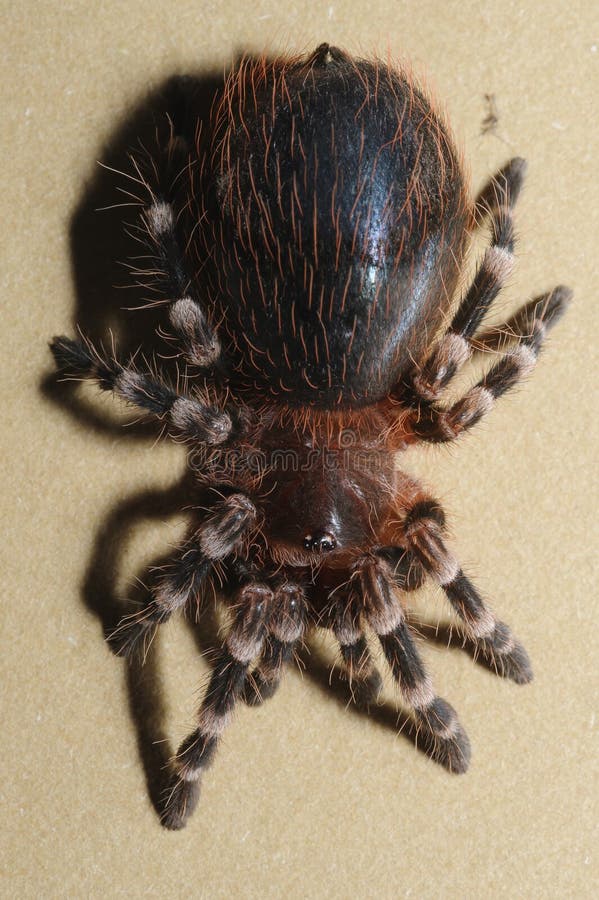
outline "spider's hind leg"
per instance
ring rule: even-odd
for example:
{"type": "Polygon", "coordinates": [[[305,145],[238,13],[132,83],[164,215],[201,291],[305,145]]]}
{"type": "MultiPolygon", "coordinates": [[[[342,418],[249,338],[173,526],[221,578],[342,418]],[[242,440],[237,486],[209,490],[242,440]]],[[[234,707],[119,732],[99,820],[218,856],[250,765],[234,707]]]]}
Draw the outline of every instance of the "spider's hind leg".
{"type": "MultiPolygon", "coordinates": [[[[193,158],[187,141],[183,136],[176,134],[171,123],[168,137],[157,136],[154,154],[147,151],[131,158],[138,182],[145,194],[141,200],[141,224],[134,229],[134,234],[150,252],[150,259],[146,266],[132,266],[132,273],[157,296],[147,303],[168,305],[169,322],[181,352],[188,363],[203,368],[213,366],[220,358],[221,348],[217,333],[211,325],[194,285],[193,268],[188,261],[187,241],[181,222],[183,218],[190,220],[189,231],[197,226],[200,213],[193,209],[192,185],[196,175],[193,158]]],[[[162,334],[168,340],[172,339],[166,334],[162,334]]]]}
{"type": "Polygon", "coordinates": [[[505,325],[491,330],[482,337],[492,343],[498,330],[501,334],[513,324],[523,331],[512,336],[517,345],[506,350],[484,376],[459,399],[448,407],[425,403],[413,409],[407,420],[407,426],[418,439],[428,442],[437,443],[451,442],[478,423],[493,407],[496,401],[507,392],[513,389],[534,368],[549,328],[558,321],[571,297],[571,290],[560,285],[552,291],[526,305],[505,325]]]}
{"type": "Polygon", "coordinates": [[[144,220],[148,236],[156,257],[156,262],[162,274],[160,289],[169,305],[169,321],[181,347],[185,359],[193,365],[204,368],[214,365],[221,353],[221,346],[216,332],[210,324],[197,295],[177,231],[176,214],[173,205],[165,199],[156,199],[144,212],[144,220]]]}
{"type": "Polygon", "coordinates": [[[484,188],[476,202],[476,211],[481,217],[491,219],[491,240],[469,288],[462,299],[447,330],[423,364],[410,373],[400,393],[403,401],[414,411],[411,418],[415,434],[425,440],[440,441],[453,440],[459,433],[475,424],[499,396],[512,387],[532,368],[548,330],[555,325],[567,307],[572,294],[569,288],[560,286],[524,305],[509,320],[482,333],[478,330],[513,268],[515,239],[513,221],[513,209],[521,190],[526,169],[525,161],[514,157],[484,188]],[[436,405],[458,371],[476,352],[502,350],[510,343],[515,344],[464,397],[446,410],[436,405]]]}
{"type": "Polygon", "coordinates": [[[506,321],[480,332],[476,332],[471,341],[473,349],[477,352],[492,351],[503,351],[508,345],[520,343],[531,337],[539,324],[546,330],[553,328],[563,315],[572,297],[572,292],[569,288],[560,285],[550,291],[535,298],[522,306],[506,321]]]}
{"type": "Polygon", "coordinates": [[[526,167],[525,160],[515,157],[490,181],[479,197],[476,205],[477,213],[490,217],[491,231],[491,240],[479,265],[469,288],[462,299],[448,329],[422,367],[413,372],[406,386],[407,398],[411,405],[436,401],[460,368],[472,356],[471,338],[501,290],[513,267],[515,238],[512,213],[523,183],[526,167]]]}

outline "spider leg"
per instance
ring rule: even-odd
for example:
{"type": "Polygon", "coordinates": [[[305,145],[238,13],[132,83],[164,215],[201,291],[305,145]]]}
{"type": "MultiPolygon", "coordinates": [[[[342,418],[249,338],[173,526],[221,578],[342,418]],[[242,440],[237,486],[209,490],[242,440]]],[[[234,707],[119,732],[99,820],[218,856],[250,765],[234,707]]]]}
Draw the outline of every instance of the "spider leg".
{"type": "Polygon", "coordinates": [[[243,699],[249,705],[255,706],[272,697],[279,686],[285,666],[292,659],[295,648],[305,633],[307,608],[304,588],[291,581],[285,581],[273,587],[272,613],[268,621],[268,633],[261,656],[254,670],[248,675],[243,692],[243,699]]]}
{"type": "Polygon", "coordinates": [[[424,742],[424,747],[432,758],[453,772],[462,773],[468,768],[470,753],[469,741],[455,711],[448,702],[436,695],[432,683],[419,654],[402,606],[393,588],[387,565],[379,559],[367,558],[357,569],[365,618],[376,634],[404,700],[412,711],[424,742]]]}
{"type": "Polygon", "coordinates": [[[169,314],[170,323],[179,341],[185,357],[192,364],[201,367],[213,366],[222,352],[217,334],[210,325],[200,303],[187,268],[185,256],[176,233],[176,219],[172,204],[166,199],[156,199],[145,209],[144,222],[156,256],[156,262],[163,275],[161,286],[166,298],[170,301],[169,314]]]}
{"type": "Polygon", "coordinates": [[[376,555],[387,562],[389,569],[389,573],[395,585],[405,592],[409,592],[417,590],[426,582],[427,572],[416,557],[404,547],[396,546],[389,547],[381,547],[376,550],[376,555]]]}
{"type": "Polygon", "coordinates": [[[150,251],[151,261],[147,267],[132,267],[132,273],[145,281],[149,288],[161,295],[161,299],[147,302],[168,304],[170,323],[186,361],[200,367],[208,367],[216,362],[221,352],[219,339],[209,322],[197,295],[178,230],[178,216],[191,212],[194,222],[198,221],[198,213],[189,208],[194,204],[186,197],[180,198],[182,180],[192,184],[195,176],[188,138],[176,131],[175,125],[171,120],[168,136],[157,131],[155,145],[152,151],[146,150],[131,157],[137,181],[146,196],[138,199],[142,207],[141,227],[134,230],[142,233],[139,239],[150,251]]]}
{"type": "Polygon", "coordinates": [[[291,661],[296,642],[283,642],[270,633],[265,642],[264,648],[257,665],[251,673],[249,673],[244,687],[242,700],[250,706],[258,706],[275,694],[280,684],[285,665],[291,661]]]}
{"type": "Polygon", "coordinates": [[[261,652],[266,635],[267,621],[272,605],[273,593],[269,586],[256,581],[248,583],[240,589],[235,599],[233,624],[226,640],[217,657],[205,696],[199,711],[197,727],[181,744],[173,761],[174,770],[165,795],[162,824],[169,829],[183,828],[199,799],[200,780],[204,770],[212,762],[220,736],[230,720],[235,703],[241,696],[251,662],[261,652]]]}
{"type": "Polygon", "coordinates": [[[173,613],[184,606],[191,599],[200,597],[204,583],[214,563],[233,553],[244,533],[255,521],[256,511],[248,498],[241,494],[233,494],[214,507],[211,514],[200,526],[191,538],[182,545],[174,559],[159,575],[152,591],[141,608],[133,614],[124,617],[108,639],[113,650],[117,655],[130,656],[137,648],[146,646],[146,638],[151,637],[158,625],[167,621],[173,613]]]}
{"type": "Polygon", "coordinates": [[[441,586],[452,607],[462,622],[464,632],[489,665],[501,676],[509,678],[520,684],[530,682],[533,676],[529,658],[524,648],[515,637],[507,625],[499,621],[485,604],[476,588],[462,570],[456,558],[447,547],[444,540],[444,513],[437,502],[429,498],[418,502],[408,511],[403,526],[402,541],[416,557],[421,565],[441,586]]]}
{"type": "Polygon", "coordinates": [[[515,347],[508,349],[480,380],[460,399],[448,407],[443,407],[437,404],[424,404],[411,411],[405,425],[418,438],[424,441],[437,443],[453,441],[463,432],[474,426],[493,406],[496,400],[512,388],[533,369],[550,325],[556,321],[570,295],[568,288],[557,288],[554,292],[523,308],[520,322],[526,322],[526,333],[521,335],[515,347]],[[544,315],[551,310],[552,316],[544,315]]]}
{"type": "Polygon", "coordinates": [[[337,592],[333,612],[332,630],[339,644],[349,683],[353,701],[356,705],[367,707],[376,700],[382,685],[382,680],[373,660],[360,623],[361,604],[355,591],[349,590],[342,592],[337,592]]]}
{"type": "Polygon", "coordinates": [[[220,444],[229,437],[233,426],[230,415],[214,406],[198,399],[182,395],[154,375],[137,371],[132,365],[124,365],[117,360],[101,354],[89,341],[75,340],[63,336],[54,338],[50,346],[58,368],[67,376],[94,379],[102,390],[111,391],[129,403],[167,422],[172,436],[187,441],[220,444]]]}
{"type": "Polygon", "coordinates": [[[565,311],[572,296],[572,291],[564,286],[558,286],[552,290],[535,298],[518,309],[516,313],[505,322],[476,333],[471,342],[473,348],[476,352],[487,351],[501,351],[509,344],[519,343],[532,333],[536,321],[542,321],[548,330],[557,323],[565,311]]]}
{"type": "Polygon", "coordinates": [[[514,157],[492,180],[477,200],[477,211],[489,215],[491,223],[491,241],[479,265],[469,288],[461,301],[449,327],[423,366],[411,374],[405,390],[409,404],[418,406],[421,401],[434,402],[472,353],[471,339],[512,270],[514,262],[513,250],[515,241],[512,215],[512,211],[521,189],[526,168],[525,160],[514,157]]]}

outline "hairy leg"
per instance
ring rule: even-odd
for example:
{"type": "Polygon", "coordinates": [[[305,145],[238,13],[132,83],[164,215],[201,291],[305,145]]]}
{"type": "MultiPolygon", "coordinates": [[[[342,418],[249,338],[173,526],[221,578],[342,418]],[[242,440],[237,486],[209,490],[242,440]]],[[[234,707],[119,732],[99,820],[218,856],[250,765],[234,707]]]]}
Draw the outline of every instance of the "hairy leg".
{"type": "Polygon", "coordinates": [[[407,622],[403,608],[393,588],[388,567],[384,562],[369,557],[361,563],[356,572],[366,620],[377,635],[392,672],[398,684],[405,702],[412,711],[426,749],[430,756],[453,772],[458,773],[465,772],[469,764],[470,748],[468,738],[458,719],[457,715],[449,703],[436,695],[430,678],[419,655],[412,632],[407,622]]]}
{"type": "Polygon", "coordinates": [[[102,390],[111,391],[126,401],[166,422],[173,437],[186,441],[203,442],[210,444],[220,444],[230,436],[233,426],[230,414],[196,397],[191,398],[180,394],[156,376],[138,371],[131,365],[125,365],[99,352],[89,341],[72,339],[62,336],[53,338],[51,348],[58,368],[65,376],[95,380],[102,390]]]}
{"type": "MultiPolygon", "coordinates": [[[[133,197],[141,209],[141,224],[132,228],[132,235],[148,250],[148,255],[137,258],[136,265],[130,267],[133,273],[153,295],[146,305],[168,305],[169,321],[177,343],[188,362],[201,367],[211,366],[219,359],[221,349],[217,334],[210,324],[197,294],[187,257],[186,241],[182,237],[181,218],[189,219],[188,228],[194,227],[190,223],[197,220],[197,215],[187,213],[192,201],[188,195],[183,195],[181,188],[182,183],[192,184],[195,176],[194,161],[188,140],[176,132],[172,120],[167,134],[158,129],[152,151],[143,149],[131,157],[134,173],[126,176],[138,184],[142,196],[133,197]]],[[[172,341],[172,335],[162,335],[172,341]]]]}
{"type": "Polygon", "coordinates": [[[476,210],[483,219],[490,218],[491,240],[470,287],[460,304],[448,329],[423,365],[410,374],[404,393],[404,399],[419,412],[412,419],[423,423],[422,433],[416,426],[415,432],[425,440],[451,440],[452,429],[462,430],[472,425],[489,407],[488,396],[482,396],[482,389],[486,389],[494,398],[514,384],[501,376],[506,368],[519,366],[522,374],[531,366],[531,352],[534,359],[547,332],[561,317],[572,295],[570,289],[560,286],[526,304],[506,322],[479,334],[479,326],[499,293],[513,266],[514,235],[512,211],[521,190],[526,167],[524,160],[515,157],[489,182],[477,200],[476,210]],[[429,404],[436,404],[455,375],[476,351],[504,349],[510,343],[525,346],[521,353],[516,346],[508,361],[501,360],[487,376],[461,401],[448,410],[437,408],[429,409],[429,404]]]}
{"type": "MultiPolygon", "coordinates": [[[[476,424],[491,410],[497,399],[517,385],[534,367],[547,333],[549,323],[543,317],[543,305],[538,303],[530,310],[533,316],[528,333],[521,337],[515,347],[506,351],[484,376],[459,400],[448,407],[443,407],[437,404],[426,405],[414,410],[407,420],[406,427],[419,439],[427,442],[440,443],[453,441],[476,424]]],[[[559,289],[566,293],[568,289],[559,289]]]]}
{"type": "Polygon", "coordinates": [[[362,607],[358,593],[351,588],[336,592],[332,617],[332,630],[339,644],[348,679],[353,701],[359,706],[368,706],[376,700],[382,685],[381,677],[372,658],[361,624],[362,607]]]}
{"type": "Polygon", "coordinates": [[[377,548],[376,555],[386,562],[389,568],[389,572],[394,584],[404,592],[409,592],[417,590],[426,582],[427,572],[416,557],[404,547],[393,546],[377,548]]]}
{"type": "Polygon", "coordinates": [[[513,635],[508,626],[498,620],[485,604],[477,590],[462,570],[456,558],[446,545],[444,538],[445,516],[438,502],[429,498],[416,503],[406,514],[399,535],[402,545],[407,545],[423,567],[442,587],[448,600],[461,621],[464,632],[491,667],[501,676],[510,678],[518,683],[528,683],[532,678],[532,671],[526,651],[513,635]]]}
{"type": "Polygon", "coordinates": [[[520,343],[532,334],[537,322],[541,322],[547,330],[551,329],[561,318],[568,306],[572,296],[572,292],[568,287],[558,286],[552,290],[535,298],[518,309],[514,315],[505,322],[476,333],[473,337],[471,343],[474,350],[478,352],[489,351],[504,351],[507,346],[520,343]]]}
{"type": "Polygon", "coordinates": [[[184,252],[176,232],[176,217],[174,207],[166,198],[157,198],[145,210],[144,221],[150,241],[156,256],[156,263],[163,275],[160,284],[165,298],[169,305],[169,319],[186,359],[195,366],[204,367],[214,365],[221,353],[221,346],[215,330],[211,327],[198,299],[193,280],[189,274],[184,252]]]}
{"type": "Polygon", "coordinates": [[[198,598],[202,591],[206,578],[214,563],[232,554],[246,531],[255,521],[256,511],[250,500],[242,494],[234,494],[217,504],[188,541],[184,543],[171,563],[160,572],[153,589],[143,606],[133,614],[124,617],[109,638],[109,642],[116,655],[128,656],[141,646],[146,646],[147,638],[152,636],[157,626],[167,621],[175,611],[185,606],[190,599],[198,598]]]}
{"type": "Polygon", "coordinates": [[[481,216],[489,217],[491,226],[491,241],[478,267],[471,285],[461,301],[448,329],[422,367],[412,373],[407,386],[407,398],[415,405],[436,401],[464,362],[470,358],[472,351],[470,340],[512,271],[514,260],[513,252],[515,243],[512,212],[523,183],[526,167],[525,161],[514,157],[492,180],[477,200],[477,210],[481,216]]]}
{"type": "Polygon", "coordinates": [[[220,737],[231,717],[233,709],[243,690],[251,662],[261,652],[266,634],[267,621],[272,605],[273,594],[269,587],[256,581],[242,587],[235,598],[233,623],[227,639],[216,660],[205,696],[199,711],[197,727],[181,744],[173,761],[173,771],[165,794],[162,824],[169,829],[182,828],[193,811],[199,798],[200,781],[203,773],[213,760],[220,737]]]}
{"type": "Polygon", "coordinates": [[[285,666],[292,658],[295,649],[305,633],[307,612],[305,592],[301,585],[285,580],[273,587],[272,613],[268,621],[268,633],[261,656],[254,670],[248,675],[243,694],[244,701],[250,705],[257,706],[274,695],[280,683],[285,666]]]}

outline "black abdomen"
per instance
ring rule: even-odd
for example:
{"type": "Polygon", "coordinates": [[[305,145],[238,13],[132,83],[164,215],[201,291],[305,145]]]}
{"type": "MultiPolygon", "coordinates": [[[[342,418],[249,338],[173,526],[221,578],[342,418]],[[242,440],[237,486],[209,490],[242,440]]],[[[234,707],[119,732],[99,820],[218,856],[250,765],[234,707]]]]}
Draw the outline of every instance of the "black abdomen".
{"type": "Polygon", "coordinates": [[[323,408],[339,405],[358,406],[382,398],[412,362],[422,357],[447,312],[458,275],[468,223],[467,201],[458,160],[444,126],[408,77],[378,62],[356,61],[325,45],[307,60],[246,61],[229,80],[216,119],[205,171],[209,195],[201,254],[211,258],[204,272],[214,319],[229,338],[234,385],[290,403],[313,404],[323,408]]]}

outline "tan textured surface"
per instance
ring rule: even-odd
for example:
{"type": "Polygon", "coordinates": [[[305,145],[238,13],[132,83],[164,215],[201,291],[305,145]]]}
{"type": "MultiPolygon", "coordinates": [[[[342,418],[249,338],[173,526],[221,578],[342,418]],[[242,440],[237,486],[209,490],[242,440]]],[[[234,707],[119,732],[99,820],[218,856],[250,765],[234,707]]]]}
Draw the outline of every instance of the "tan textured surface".
{"type": "MultiPolygon", "coordinates": [[[[590,3],[464,2],[240,2],[51,3],[2,3],[4,31],[1,65],[3,145],[2,381],[3,618],[2,897],[280,897],[590,897],[597,889],[597,768],[593,754],[596,690],[596,472],[592,463],[598,435],[590,409],[596,366],[597,299],[599,23],[590,3]],[[131,717],[125,668],[104,646],[98,619],[82,604],[82,586],[104,522],[124,499],[172,484],[183,464],[179,450],[109,429],[91,428],[38,390],[51,365],[45,342],[53,333],[72,330],[76,299],[69,240],[69,221],[106,142],[126,112],[174,71],[219,68],[240,50],[312,45],[325,39],[355,49],[387,48],[425,67],[463,140],[476,185],[514,152],[530,159],[528,185],[518,209],[520,264],[505,295],[504,308],[562,280],[574,287],[577,299],[526,388],[503,402],[483,427],[452,452],[423,452],[410,458],[447,503],[460,555],[502,615],[525,641],[535,665],[535,684],[524,689],[496,680],[459,651],[431,647],[426,653],[440,691],[456,706],[473,742],[473,764],[467,777],[451,778],[383,724],[353,714],[309,675],[290,674],[277,697],[258,712],[242,708],[205,783],[201,808],[184,833],[161,831],[149,799],[133,720],[146,724],[140,740],[147,758],[150,737],[184,735],[208,668],[183,622],[166,626],[141,687],[130,677],[138,710],[161,688],[164,713],[158,732],[143,709],[131,717]],[[495,93],[500,115],[497,135],[480,135],[485,93],[495,93]]],[[[124,524],[125,551],[118,561],[119,588],[176,537],[181,518],[159,511],[124,524]]],[[[89,402],[104,420],[120,418],[109,400],[88,392],[89,402]]]]}

